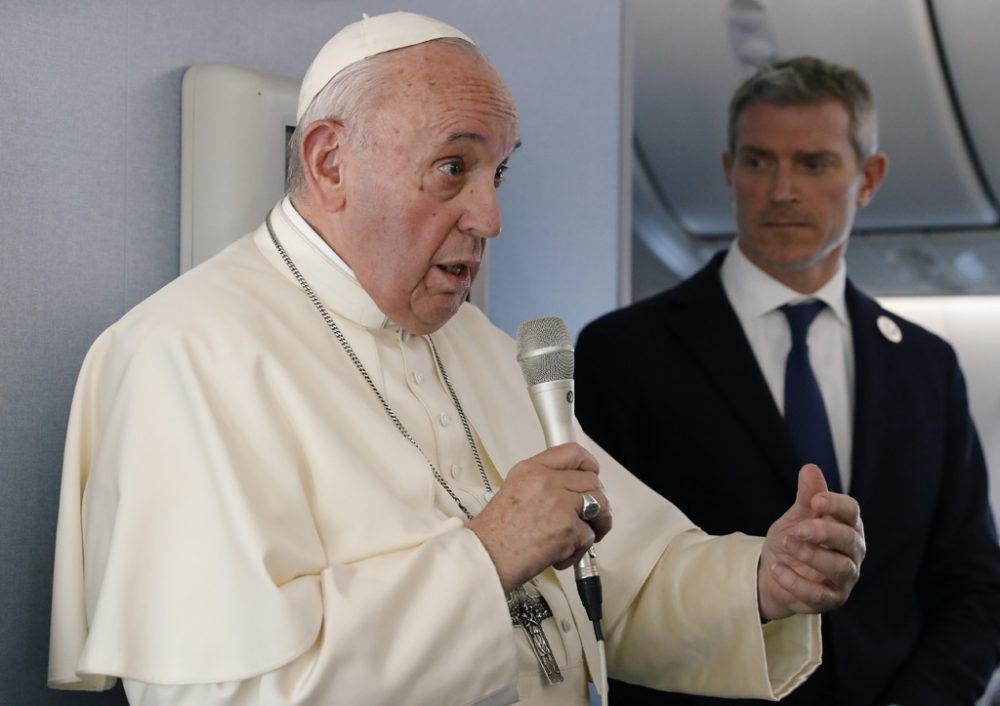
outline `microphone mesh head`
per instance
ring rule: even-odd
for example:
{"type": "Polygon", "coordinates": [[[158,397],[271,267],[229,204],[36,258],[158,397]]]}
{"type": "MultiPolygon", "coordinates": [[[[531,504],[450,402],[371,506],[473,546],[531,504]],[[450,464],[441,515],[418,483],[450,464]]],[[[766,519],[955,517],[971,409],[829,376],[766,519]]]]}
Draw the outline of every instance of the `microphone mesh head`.
{"type": "Polygon", "coordinates": [[[517,329],[517,359],[528,386],[559,380],[572,379],[574,374],[574,352],[568,331],[563,321],[557,317],[543,317],[523,322],[517,329]]]}

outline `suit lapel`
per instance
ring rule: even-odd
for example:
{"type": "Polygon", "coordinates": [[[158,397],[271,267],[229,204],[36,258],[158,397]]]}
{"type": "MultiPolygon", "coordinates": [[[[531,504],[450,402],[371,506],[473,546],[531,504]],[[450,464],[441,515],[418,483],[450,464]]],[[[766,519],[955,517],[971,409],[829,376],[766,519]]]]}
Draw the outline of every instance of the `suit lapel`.
{"type": "MultiPolygon", "coordinates": [[[[752,434],[757,450],[766,460],[766,464],[794,493],[797,479],[798,462],[786,428],[737,317],[722,288],[719,270],[725,253],[720,253],[702,270],[682,285],[662,295],[661,305],[670,311],[660,318],[714,385],[714,392],[752,434]]],[[[881,422],[893,412],[883,378],[887,373],[885,357],[887,342],[877,328],[877,318],[885,313],[874,300],[864,295],[848,279],[845,296],[853,338],[855,387],[850,494],[859,500],[870,493],[877,474],[876,466],[885,442],[881,422]]]]}
{"type": "Polygon", "coordinates": [[[892,413],[883,378],[886,373],[885,360],[886,341],[877,329],[877,317],[884,312],[875,301],[864,295],[848,280],[845,294],[846,302],[851,324],[854,355],[855,390],[850,495],[858,499],[865,497],[871,490],[871,485],[876,477],[876,468],[884,442],[884,421],[892,413]]]}
{"type": "Polygon", "coordinates": [[[713,391],[750,432],[756,448],[769,470],[777,475],[795,496],[798,464],[787,430],[740,323],[722,288],[719,269],[726,253],[718,253],[706,267],[682,285],[663,295],[663,304],[670,308],[670,315],[660,317],[715,386],[713,391]]]}

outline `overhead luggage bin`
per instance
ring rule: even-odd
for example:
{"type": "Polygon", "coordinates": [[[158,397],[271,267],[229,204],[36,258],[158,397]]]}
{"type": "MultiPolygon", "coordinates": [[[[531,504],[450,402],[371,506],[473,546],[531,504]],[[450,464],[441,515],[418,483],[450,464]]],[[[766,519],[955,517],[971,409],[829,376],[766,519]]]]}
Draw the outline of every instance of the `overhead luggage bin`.
{"type": "Polygon", "coordinates": [[[981,171],[985,177],[995,203],[1000,191],[1000,129],[996,128],[1000,120],[1000,48],[998,44],[1000,21],[1000,4],[994,0],[935,0],[931,5],[938,29],[944,56],[958,104],[981,171]]]}

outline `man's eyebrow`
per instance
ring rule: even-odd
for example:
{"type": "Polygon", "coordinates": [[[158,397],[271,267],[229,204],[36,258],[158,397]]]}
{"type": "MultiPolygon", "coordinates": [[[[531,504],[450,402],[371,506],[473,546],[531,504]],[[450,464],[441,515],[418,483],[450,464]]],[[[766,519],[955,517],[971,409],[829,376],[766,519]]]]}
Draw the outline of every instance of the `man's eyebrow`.
{"type": "MultiPolygon", "coordinates": [[[[818,149],[814,150],[799,150],[794,153],[793,157],[798,160],[823,159],[839,160],[840,156],[835,150],[825,149],[818,149]]],[[[752,156],[773,157],[775,153],[770,150],[753,146],[748,145],[739,147],[736,153],[746,156],[752,156]]]]}
{"type": "Polygon", "coordinates": [[[480,143],[485,142],[485,138],[480,133],[465,131],[467,132],[461,132],[451,133],[446,140],[447,143],[452,143],[466,140],[480,143]]]}
{"type": "Polygon", "coordinates": [[[835,150],[819,149],[817,150],[804,150],[796,152],[795,157],[798,159],[823,159],[840,160],[840,156],[835,150]]]}
{"type": "MultiPolygon", "coordinates": [[[[449,135],[446,141],[447,143],[451,143],[464,140],[468,140],[480,143],[484,142],[485,138],[481,134],[473,132],[457,132],[449,135]]],[[[510,154],[512,154],[521,147],[522,142],[519,138],[512,149],[510,154]]]]}
{"type": "Polygon", "coordinates": [[[744,145],[737,150],[737,153],[742,154],[761,155],[765,156],[774,154],[772,151],[754,146],[744,145]]]}

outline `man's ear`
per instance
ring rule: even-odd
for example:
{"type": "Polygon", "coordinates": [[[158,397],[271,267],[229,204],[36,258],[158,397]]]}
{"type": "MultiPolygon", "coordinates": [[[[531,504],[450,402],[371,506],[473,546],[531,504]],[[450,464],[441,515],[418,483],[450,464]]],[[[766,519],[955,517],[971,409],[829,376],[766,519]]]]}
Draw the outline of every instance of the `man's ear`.
{"type": "Polygon", "coordinates": [[[862,178],[856,201],[860,209],[870,202],[887,173],[888,163],[887,156],[883,153],[876,153],[867,159],[863,167],[861,176],[862,178]]]}
{"type": "Polygon", "coordinates": [[[731,190],[732,186],[731,170],[732,164],[732,157],[728,150],[723,152],[721,160],[727,187],[731,190]]]}
{"type": "Polygon", "coordinates": [[[300,146],[300,158],[302,163],[307,189],[312,200],[328,212],[337,212],[344,206],[345,198],[343,161],[346,135],[344,125],[332,120],[321,120],[312,123],[305,129],[300,146]]]}

